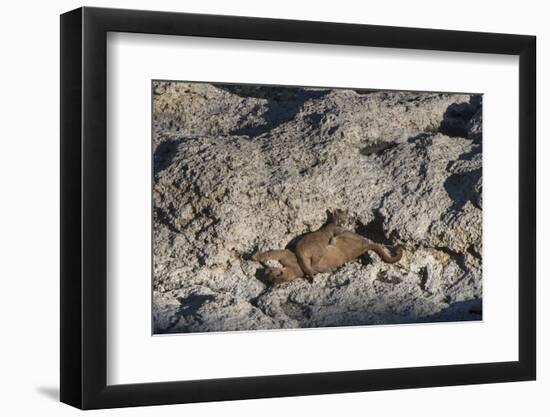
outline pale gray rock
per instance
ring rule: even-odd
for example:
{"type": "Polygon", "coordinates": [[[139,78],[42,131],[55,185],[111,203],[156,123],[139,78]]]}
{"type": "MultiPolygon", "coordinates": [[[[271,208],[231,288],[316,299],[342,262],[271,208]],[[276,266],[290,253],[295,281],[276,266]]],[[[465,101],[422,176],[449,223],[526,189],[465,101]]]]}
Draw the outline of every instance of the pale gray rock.
{"type": "Polygon", "coordinates": [[[482,112],[481,107],[468,123],[467,126],[468,138],[472,139],[477,143],[481,143],[482,135],[482,112]]]}
{"type": "Polygon", "coordinates": [[[153,84],[154,98],[153,142],[154,162],[153,207],[153,317],[155,333],[242,330],[480,319],[481,315],[482,280],[481,271],[482,236],[481,185],[481,96],[459,94],[308,89],[157,82],[153,84]],[[320,227],[325,220],[327,209],[348,208],[351,215],[348,227],[380,243],[404,245],[404,259],[393,265],[385,264],[373,253],[329,273],[317,275],[312,284],[302,279],[276,286],[264,282],[261,265],[249,259],[256,250],[283,248],[297,236],[320,227]]]}

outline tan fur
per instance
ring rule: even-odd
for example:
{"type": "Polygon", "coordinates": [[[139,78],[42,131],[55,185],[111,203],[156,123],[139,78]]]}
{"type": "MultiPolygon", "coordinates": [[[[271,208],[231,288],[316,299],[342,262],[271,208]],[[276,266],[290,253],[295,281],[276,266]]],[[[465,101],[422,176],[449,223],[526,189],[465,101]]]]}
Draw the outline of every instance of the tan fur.
{"type": "Polygon", "coordinates": [[[350,261],[357,258],[367,252],[373,250],[385,263],[394,263],[399,261],[402,256],[402,247],[397,247],[395,256],[388,255],[384,246],[371,242],[362,236],[349,230],[332,238],[330,243],[326,248],[324,254],[313,267],[316,273],[326,272],[341,266],[350,261]]]}
{"type": "Polygon", "coordinates": [[[394,263],[400,260],[402,256],[402,249],[398,246],[395,256],[388,255],[384,246],[373,242],[354,232],[347,230],[340,227],[348,213],[340,211],[330,215],[326,224],[317,231],[304,235],[298,242],[294,252],[287,249],[270,251],[254,255],[253,259],[262,262],[269,260],[276,260],[283,264],[283,268],[267,268],[267,276],[273,283],[281,283],[305,276],[311,276],[337,268],[371,250],[375,252],[385,263],[394,263]]]}
{"type": "Polygon", "coordinates": [[[303,276],[303,273],[299,265],[295,254],[289,250],[285,249],[286,250],[273,250],[262,253],[258,253],[253,256],[253,259],[259,262],[264,262],[270,260],[278,261],[284,266],[281,268],[275,268],[271,267],[266,269],[266,276],[274,283],[280,283],[298,278],[303,276]]]}
{"type": "Polygon", "coordinates": [[[346,231],[340,226],[347,220],[347,211],[336,210],[334,213],[328,212],[328,218],[326,224],[316,231],[307,234],[301,237],[297,243],[294,252],[301,268],[305,275],[311,277],[317,272],[314,266],[324,255],[327,247],[332,239],[339,234],[346,231]]]}

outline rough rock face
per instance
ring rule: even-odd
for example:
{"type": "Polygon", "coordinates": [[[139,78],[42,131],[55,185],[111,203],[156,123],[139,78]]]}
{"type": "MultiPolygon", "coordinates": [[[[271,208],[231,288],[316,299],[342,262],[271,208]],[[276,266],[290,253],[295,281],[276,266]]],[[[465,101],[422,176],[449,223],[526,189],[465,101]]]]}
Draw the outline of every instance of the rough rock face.
{"type": "Polygon", "coordinates": [[[155,333],[240,330],[481,319],[482,274],[481,123],[481,96],[456,94],[242,86],[168,82],[154,82],[153,136],[154,166],[153,205],[154,212],[153,311],[155,333]],[[389,266],[372,253],[329,273],[317,275],[313,283],[300,279],[274,287],[265,281],[260,264],[249,259],[258,250],[283,248],[297,236],[320,227],[326,219],[326,209],[350,209],[349,228],[377,242],[404,246],[403,260],[389,266]]]}

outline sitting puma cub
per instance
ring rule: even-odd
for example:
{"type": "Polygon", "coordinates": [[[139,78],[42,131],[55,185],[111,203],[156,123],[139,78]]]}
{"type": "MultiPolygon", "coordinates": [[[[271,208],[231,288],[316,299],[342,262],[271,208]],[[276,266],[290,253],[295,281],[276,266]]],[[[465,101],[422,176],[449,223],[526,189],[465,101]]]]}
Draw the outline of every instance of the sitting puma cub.
{"type": "Polygon", "coordinates": [[[300,238],[293,252],[287,249],[283,250],[276,250],[254,254],[253,259],[262,262],[269,260],[276,260],[283,264],[283,268],[267,268],[266,272],[269,279],[276,284],[309,275],[311,278],[314,274],[328,271],[337,268],[371,250],[378,254],[383,261],[389,263],[394,263],[400,260],[402,256],[402,248],[397,246],[396,255],[392,257],[385,252],[383,245],[374,243],[354,232],[341,228],[348,213],[338,210],[329,214],[327,223],[317,231],[307,234],[300,238]]]}

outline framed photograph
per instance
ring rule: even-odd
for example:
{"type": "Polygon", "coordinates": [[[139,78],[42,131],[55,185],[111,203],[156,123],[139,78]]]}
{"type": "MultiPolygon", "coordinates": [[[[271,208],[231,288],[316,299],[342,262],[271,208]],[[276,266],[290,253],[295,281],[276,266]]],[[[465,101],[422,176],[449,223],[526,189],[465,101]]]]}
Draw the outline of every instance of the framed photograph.
{"type": "Polygon", "coordinates": [[[86,409],[534,380],[536,373],[535,260],[535,37],[531,36],[241,17],[93,8],[82,8],[61,15],[61,402],[86,409]]]}

